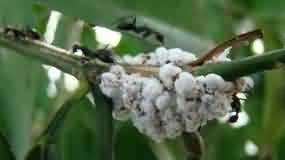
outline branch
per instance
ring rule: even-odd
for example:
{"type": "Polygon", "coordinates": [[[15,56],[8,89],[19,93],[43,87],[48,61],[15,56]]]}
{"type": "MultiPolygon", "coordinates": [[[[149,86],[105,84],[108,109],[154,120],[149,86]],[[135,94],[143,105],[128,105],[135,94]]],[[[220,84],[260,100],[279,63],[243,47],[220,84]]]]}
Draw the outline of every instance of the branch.
{"type": "Polygon", "coordinates": [[[279,68],[284,67],[285,59],[285,49],[278,49],[280,50],[275,50],[263,55],[249,57],[229,62],[210,64],[206,64],[202,66],[198,67],[194,69],[194,74],[201,75],[212,73],[216,73],[224,77],[225,79],[232,80],[236,78],[258,72],[262,72],[262,71],[275,69],[279,68]]]}
{"type": "Polygon", "coordinates": [[[204,153],[205,149],[205,145],[203,139],[198,131],[193,133],[183,133],[183,138],[185,147],[188,152],[188,155],[187,160],[199,160],[203,158],[204,153]]]}
{"type": "Polygon", "coordinates": [[[210,60],[215,56],[219,55],[220,54],[226,49],[229,47],[234,47],[239,46],[242,42],[252,40],[263,37],[262,31],[259,29],[256,30],[238,35],[229,40],[225,41],[218,45],[214,48],[212,49],[208,52],[204,54],[198,59],[197,60],[190,63],[189,65],[193,67],[193,66],[204,65],[202,64],[209,60],[210,60]]]}
{"type": "Polygon", "coordinates": [[[14,36],[7,35],[3,32],[4,28],[0,28],[0,45],[6,48],[11,49],[22,55],[36,59],[40,61],[45,64],[51,65],[58,68],[64,72],[71,74],[77,78],[82,79],[86,78],[87,72],[93,73],[95,71],[105,69],[110,66],[101,62],[102,61],[95,60],[91,62],[87,61],[84,57],[74,55],[69,51],[62,48],[57,47],[38,40],[34,40],[27,37],[24,39],[18,39],[14,36]]]}
{"type": "Polygon", "coordinates": [[[69,51],[48,44],[41,41],[28,39],[26,40],[19,40],[14,37],[5,35],[2,31],[0,34],[0,45],[6,48],[12,49],[25,56],[34,58],[39,60],[43,63],[54,66],[65,72],[69,73],[79,78],[79,73],[83,71],[82,68],[83,66],[80,57],[73,55],[71,55],[69,51]]]}
{"type": "MultiPolygon", "coordinates": [[[[18,53],[26,56],[35,58],[44,63],[55,66],[63,71],[71,74],[80,79],[83,76],[88,75],[86,76],[94,75],[94,71],[103,70],[108,69],[110,65],[96,60],[87,63],[83,61],[82,57],[77,56],[70,54],[70,52],[61,48],[56,47],[37,40],[16,40],[1,33],[0,34],[0,45],[7,48],[15,50],[18,53]]],[[[211,73],[216,73],[222,76],[226,79],[231,80],[239,77],[266,70],[279,68],[284,66],[285,60],[285,49],[279,49],[260,56],[254,56],[233,61],[229,62],[207,64],[193,68],[185,65],[185,70],[192,72],[197,75],[203,75],[211,73]]],[[[157,67],[139,66],[132,66],[124,65],[127,71],[131,73],[153,74],[157,74],[159,69],[157,67]]]]}

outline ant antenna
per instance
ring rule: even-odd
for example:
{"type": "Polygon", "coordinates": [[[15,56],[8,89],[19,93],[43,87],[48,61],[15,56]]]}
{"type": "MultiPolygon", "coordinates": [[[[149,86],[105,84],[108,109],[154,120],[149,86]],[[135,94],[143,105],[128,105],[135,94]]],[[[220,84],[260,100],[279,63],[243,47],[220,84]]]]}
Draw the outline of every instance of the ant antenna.
{"type": "Polygon", "coordinates": [[[131,17],[132,19],[132,24],[136,24],[137,19],[136,16],[131,17]]]}
{"type": "Polygon", "coordinates": [[[110,45],[111,44],[106,44],[104,48],[102,49],[108,49],[110,45]]]}
{"type": "Polygon", "coordinates": [[[131,24],[135,24],[137,20],[135,15],[129,15],[127,16],[123,16],[117,19],[112,23],[111,22],[111,26],[115,26],[116,27],[121,23],[129,20],[130,18],[131,22],[130,20],[131,24]]]}
{"type": "Polygon", "coordinates": [[[73,53],[77,51],[79,48],[80,50],[80,45],[76,43],[72,45],[72,51],[73,53]]]}
{"type": "Polygon", "coordinates": [[[103,45],[99,45],[98,49],[101,50],[105,50],[112,47],[111,46],[110,44],[105,44],[103,45]]]}

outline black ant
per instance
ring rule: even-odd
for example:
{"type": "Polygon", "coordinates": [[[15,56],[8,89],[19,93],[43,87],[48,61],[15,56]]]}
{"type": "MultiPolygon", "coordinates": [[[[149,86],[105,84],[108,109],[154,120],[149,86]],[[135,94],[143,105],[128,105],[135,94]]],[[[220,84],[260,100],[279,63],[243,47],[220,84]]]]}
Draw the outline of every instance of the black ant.
{"type": "Polygon", "coordinates": [[[230,116],[229,120],[227,120],[231,123],[233,123],[237,122],[237,121],[239,117],[239,115],[238,115],[241,111],[241,105],[240,98],[236,96],[238,95],[234,94],[232,97],[233,101],[231,102],[231,106],[233,110],[235,113],[235,115],[230,116]]]}
{"type": "Polygon", "coordinates": [[[116,27],[118,29],[122,31],[131,31],[135,33],[139,34],[144,38],[146,38],[152,35],[154,35],[155,39],[162,44],[164,44],[164,38],[163,34],[160,33],[145,25],[140,26],[136,24],[136,17],[132,17],[132,20],[130,21],[124,20],[119,23],[116,27]]]}
{"type": "Polygon", "coordinates": [[[8,36],[14,37],[15,39],[24,40],[26,36],[24,32],[19,30],[15,28],[10,27],[6,27],[5,29],[4,27],[4,34],[8,36]]]}
{"type": "Polygon", "coordinates": [[[94,51],[86,47],[78,45],[79,44],[75,44],[74,46],[73,44],[72,51],[75,52],[78,50],[80,50],[84,53],[82,54],[87,57],[92,59],[96,58],[104,62],[109,63],[113,63],[115,62],[114,57],[112,51],[106,48],[100,49],[98,49],[94,51]]]}
{"type": "Polygon", "coordinates": [[[41,38],[40,34],[33,29],[32,29],[28,27],[27,27],[22,30],[11,27],[7,27],[5,28],[4,29],[4,34],[10,36],[14,37],[15,39],[24,40],[27,38],[33,39],[36,40],[40,40],[41,38]]]}
{"type": "Polygon", "coordinates": [[[35,40],[40,40],[41,38],[40,34],[33,28],[27,27],[23,30],[27,37],[28,37],[35,40]]]}

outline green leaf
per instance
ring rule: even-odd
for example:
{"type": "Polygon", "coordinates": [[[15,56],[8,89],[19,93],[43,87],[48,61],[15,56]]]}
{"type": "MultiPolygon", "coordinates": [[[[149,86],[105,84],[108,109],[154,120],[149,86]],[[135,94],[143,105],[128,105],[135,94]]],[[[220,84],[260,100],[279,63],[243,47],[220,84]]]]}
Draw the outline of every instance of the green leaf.
{"type": "Polygon", "coordinates": [[[47,7],[44,6],[39,4],[40,3],[36,3],[32,5],[32,9],[34,13],[35,21],[35,27],[39,34],[44,35],[45,30],[46,32],[46,27],[49,17],[50,12],[47,7]]]}
{"type": "Polygon", "coordinates": [[[95,101],[96,119],[96,123],[95,121],[96,127],[96,143],[95,148],[97,151],[96,159],[101,160],[101,159],[108,160],[112,160],[113,154],[113,127],[112,106],[112,100],[108,97],[107,97],[102,93],[98,84],[91,84],[91,91],[95,101]]]}
{"type": "Polygon", "coordinates": [[[115,156],[117,160],[134,160],[132,159],[141,160],[156,160],[156,157],[152,150],[152,149],[148,143],[149,139],[143,135],[139,133],[137,129],[133,126],[133,124],[125,122],[118,122],[122,124],[117,128],[115,134],[114,151],[115,156]]]}
{"type": "Polygon", "coordinates": [[[88,85],[86,81],[85,80],[81,80],[79,84],[81,84],[79,86],[74,92],[64,103],[55,114],[54,116],[48,124],[39,137],[35,140],[35,144],[31,150],[29,152],[26,157],[27,160],[33,160],[35,159],[46,160],[54,159],[49,157],[55,157],[55,153],[53,153],[54,147],[54,141],[56,137],[64,125],[64,123],[69,113],[76,105],[77,104],[81,102],[88,91],[88,85]]]}
{"type": "Polygon", "coordinates": [[[43,149],[42,145],[38,145],[34,147],[27,155],[25,159],[26,160],[44,160],[43,153],[44,152],[43,149]]]}
{"type": "Polygon", "coordinates": [[[82,45],[87,46],[91,48],[96,49],[98,44],[96,43],[98,43],[95,38],[95,34],[93,29],[87,25],[83,25],[83,27],[81,35],[81,40],[80,40],[82,45]]]}
{"type": "Polygon", "coordinates": [[[40,143],[42,144],[38,144],[31,149],[33,150],[30,150],[30,153],[29,151],[26,157],[25,160],[57,160],[56,156],[55,145],[53,144],[48,144],[40,143]]]}
{"type": "Polygon", "coordinates": [[[41,139],[38,140],[42,140],[41,138],[43,138],[44,143],[50,143],[50,141],[52,141],[56,135],[58,131],[63,125],[66,118],[66,117],[74,105],[75,104],[81,101],[87,93],[89,88],[89,87],[86,81],[85,80],[81,80],[79,84],[80,84],[78,88],[74,91],[73,95],[68,98],[55,114],[51,121],[50,122],[47,127],[43,132],[39,138],[41,139]]]}
{"type": "Polygon", "coordinates": [[[8,138],[10,140],[12,149],[18,159],[22,159],[27,151],[30,145],[32,133],[31,131],[32,127],[33,112],[34,106],[39,88],[46,88],[46,82],[41,79],[46,77],[45,73],[42,67],[36,62],[24,57],[18,55],[8,50],[1,49],[0,68],[0,80],[1,78],[0,91],[1,94],[0,99],[0,117],[2,117],[0,123],[3,129],[3,132],[8,138]]]}
{"type": "MultiPolygon", "coordinates": [[[[33,110],[37,103],[36,97],[42,100],[47,100],[46,95],[38,95],[39,90],[45,89],[47,85],[46,79],[46,75],[39,63],[25,57],[17,55],[14,52],[0,48],[0,80],[1,78],[0,91],[1,95],[0,100],[0,115],[1,119],[0,122],[3,133],[7,136],[11,145],[11,149],[14,153],[16,158],[22,160],[30,145],[32,134],[32,128],[33,110]]],[[[35,20],[33,16],[32,6],[33,0],[22,1],[20,0],[13,0],[9,1],[0,1],[0,26],[11,25],[23,27],[28,25],[33,27],[35,24],[35,20]]],[[[1,159],[5,159],[3,156],[1,159]]]]}
{"type": "Polygon", "coordinates": [[[16,159],[13,153],[12,152],[11,147],[8,141],[4,135],[0,133],[0,153],[1,159],[10,160],[16,160],[16,159]]]}
{"type": "Polygon", "coordinates": [[[97,139],[96,138],[96,124],[95,111],[92,105],[88,99],[84,98],[78,103],[74,104],[74,106],[70,112],[67,116],[65,120],[65,124],[59,131],[58,135],[55,140],[56,146],[56,153],[59,160],[76,160],[80,159],[89,160],[94,160],[97,155],[96,144],[97,139]]]}
{"type": "Polygon", "coordinates": [[[116,29],[115,27],[121,18],[134,15],[137,17],[137,21],[141,24],[144,24],[160,32],[165,35],[166,43],[165,45],[168,47],[175,47],[184,48],[190,51],[197,52],[203,51],[208,48],[210,43],[204,40],[195,34],[190,32],[190,25],[184,25],[186,24],[190,24],[195,20],[191,20],[192,15],[191,9],[189,13],[188,5],[189,6],[193,5],[191,1],[184,0],[177,3],[177,2],[168,0],[163,2],[164,7],[158,7],[161,5],[161,1],[153,1],[149,0],[143,1],[137,1],[135,2],[127,0],[124,1],[98,0],[93,1],[83,0],[80,1],[74,0],[67,1],[69,5],[66,5],[65,1],[47,0],[49,1],[39,1],[44,4],[45,4],[52,9],[57,10],[68,16],[79,17],[88,22],[93,23],[97,25],[104,26],[112,29],[116,29]],[[176,6],[173,12],[173,6],[176,6]],[[109,14],[106,17],[106,11],[109,14]],[[177,18],[179,16],[182,18],[177,18]],[[158,8],[154,7],[157,6],[158,8]]]}

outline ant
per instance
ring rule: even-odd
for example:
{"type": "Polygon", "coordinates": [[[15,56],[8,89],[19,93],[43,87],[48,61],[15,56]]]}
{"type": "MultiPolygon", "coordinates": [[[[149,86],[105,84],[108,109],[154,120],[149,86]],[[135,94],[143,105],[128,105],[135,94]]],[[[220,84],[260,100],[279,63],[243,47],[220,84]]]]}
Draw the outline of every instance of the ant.
{"type": "Polygon", "coordinates": [[[100,49],[98,49],[94,51],[86,47],[78,45],[79,44],[75,44],[74,46],[73,44],[72,51],[75,52],[78,50],[80,50],[84,53],[82,54],[88,58],[89,58],[93,59],[96,58],[104,62],[109,63],[114,63],[115,61],[112,51],[106,48],[100,49]]]}
{"type": "Polygon", "coordinates": [[[15,39],[24,40],[27,38],[29,38],[35,40],[40,40],[41,38],[40,34],[38,32],[31,28],[27,27],[26,27],[23,29],[22,30],[11,27],[5,27],[4,30],[4,34],[10,36],[14,37],[15,39]]]}
{"type": "Polygon", "coordinates": [[[124,31],[131,31],[140,35],[144,38],[144,39],[149,37],[149,36],[153,35],[158,42],[162,44],[164,44],[164,38],[163,34],[157,31],[156,31],[149,27],[145,25],[143,25],[141,26],[136,24],[136,17],[132,17],[132,20],[130,21],[124,20],[119,23],[116,27],[118,29],[124,31]]]}
{"type": "Polygon", "coordinates": [[[26,36],[27,35],[23,34],[25,33],[17,29],[10,27],[5,27],[4,30],[4,34],[8,36],[14,37],[15,39],[24,40],[26,36]]]}
{"type": "Polygon", "coordinates": [[[239,115],[238,115],[241,111],[241,105],[240,98],[236,96],[238,95],[234,94],[232,97],[233,101],[231,102],[231,106],[233,110],[235,113],[235,115],[232,115],[229,119],[228,121],[231,123],[233,123],[237,122],[237,121],[239,117],[239,115]]]}
{"type": "Polygon", "coordinates": [[[40,40],[41,38],[40,34],[34,29],[36,28],[25,27],[25,29],[23,30],[27,37],[28,37],[35,40],[40,40]]]}

